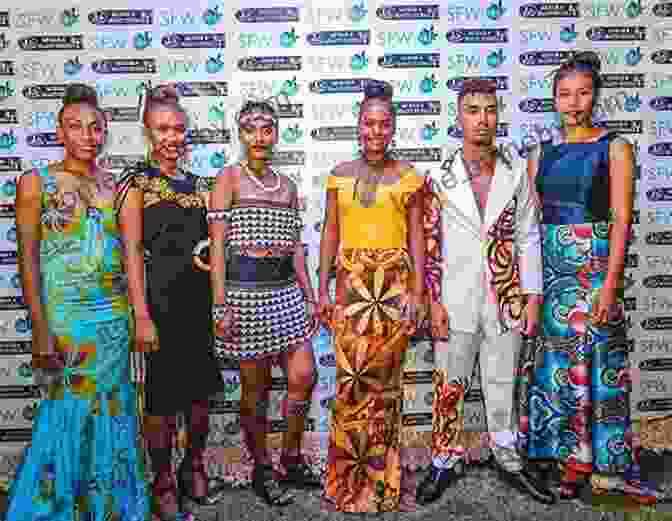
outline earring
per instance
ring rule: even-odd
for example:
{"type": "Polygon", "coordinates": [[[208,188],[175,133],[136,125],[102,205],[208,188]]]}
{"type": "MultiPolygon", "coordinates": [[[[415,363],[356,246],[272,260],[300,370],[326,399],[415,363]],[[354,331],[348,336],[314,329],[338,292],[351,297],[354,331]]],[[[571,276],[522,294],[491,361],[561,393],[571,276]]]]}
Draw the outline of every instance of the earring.
{"type": "Polygon", "coordinates": [[[152,146],[150,142],[146,139],[145,141],[144,150],[144,157],[146,165],[151,163],[152,150],[152,146]]]}
{"type": "Polygon", "coordinates": [[[392,139],[387,149],[386,150],[384,155],[386,159],[392,160],[397,158],[396,144],[396,140],[392,139]]]}

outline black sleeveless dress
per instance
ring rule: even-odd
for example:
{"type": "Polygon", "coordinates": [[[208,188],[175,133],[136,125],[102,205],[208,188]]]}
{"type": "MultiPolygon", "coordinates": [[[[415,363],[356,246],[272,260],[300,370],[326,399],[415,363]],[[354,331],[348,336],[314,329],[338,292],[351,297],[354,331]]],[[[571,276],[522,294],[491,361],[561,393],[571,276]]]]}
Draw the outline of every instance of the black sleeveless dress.
{"type": "Polygon", "coordinates": [[[193,401],[206,399],[224,388],[217,361],[213,354],[213,336],[211,316],[212,294],[209,273],[198,268],[193,261],[193,250],[200,241],[208,238],[204,193],[209,192],[215,181],[184,172],[181,179],[163,176],[157,168],[143,166],[126,172],[122,175],[120,197],[131,187],[142,191],[144,197],[143,238],[146,254],[146,290],[149,313],[158,331],[160,350],[146,354],[146,410],[149,415],[172,415],[189,408],[193,401]]]}

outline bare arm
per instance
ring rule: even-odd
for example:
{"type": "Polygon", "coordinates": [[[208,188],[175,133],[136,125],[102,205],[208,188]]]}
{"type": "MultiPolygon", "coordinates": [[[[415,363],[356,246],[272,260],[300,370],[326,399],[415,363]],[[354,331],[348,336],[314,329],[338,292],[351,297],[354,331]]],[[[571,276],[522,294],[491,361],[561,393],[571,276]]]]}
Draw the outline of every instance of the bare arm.
{"type": "Polygon", "coordinates": [[[45,309],[42,299],[40,254],[41,234],[40,220],[41,216],[41,181],[39,175],[35,172],[27,172],[20,177],[17,188],[16,203],[16,218],[18,249],[18,266],[21,277],[22,292],[24,300],[29,309],[33,328],[33,356],[38,357],[47,356],[53,353],[45,309]]]}
{"type": "Polygon", "coordinates": [[[605,288],[616,291],[622,287],[626,248],[630,232],[633,211],[634,171],[635,163],[632,145],[621,139],[615,139],[610,145],[610,159],[609,163],[610,189],[609,199],[611,208],[613,212],[613,217],[610,229],[610,245],[607,276],[605,282],[605,288]]]}
{"type": "Polygon", "coordinates": [[[340,236],[338,210],[338,191],[330,188],[327,192],[326,201],[325,220],[322,231],[320,246],[319,285],[319,293],[320,297],[329,295],[329,275],[334,262],[334,259],[339,249],[340,241],[340,236]]]}
{"type": "Polygon", "coordinates": [[[143,222],[144,200],[142,191],[132,186],[127,192],[119,212],[119,222],[125,249],[125,261],[129,284],[129,299],[133,309],[135,320],[150,319],[146,298],[146,289],[143,235],[143,222]]]}
{"type": "Polygon", "coordinates": [[[210,272],[213,294],[213,303],[217,305],[224,305],[226,301],[225,287],[226,275],[226,260],[225,256],[226,250],[225,242],[229,227],[228,214],[233,202],[234,188],[237,184],[238,174],[235,168],[227,167],[218,175],[215,187],[210,197],[210,203],[211,207],[208,215],[209,227],[209,233],[211,241],[210,248],[210,272]]]}
{"type": "MultiPolygon", "coordinates": [[[[298,283],[302,290],[307,301],[316,304],[316,299],[311,280],[308,274],[307,262],[304,245],[301,239],[301,232],[302,226],[297,226],[296,248],[293,257],[293,263],[298,283]]],[[[298,191],[296,185],[292,181],[292,207],[299,210],[298,191]]]]}

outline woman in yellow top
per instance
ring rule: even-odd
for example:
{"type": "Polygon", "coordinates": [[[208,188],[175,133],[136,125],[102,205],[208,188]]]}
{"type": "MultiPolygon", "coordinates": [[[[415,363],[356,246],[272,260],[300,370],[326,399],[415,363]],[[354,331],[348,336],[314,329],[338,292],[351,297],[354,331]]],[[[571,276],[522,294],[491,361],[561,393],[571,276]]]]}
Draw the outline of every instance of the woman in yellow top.
{"type": "Polygon", "coordinates": [[[395,115],[390,84],[370,80],[365,87],[358,125],[362,159],[337,165],[328,179],[326,220],[321,241],[319,307],[321,315],[333,330],[337,368],[337,388],[330,434],[325,497],[340,512],[377,512],[398,510],[401,472],[399,446],[402,397],[401,378],[402,360],[422,306],[424,281],[424,256],[422,179],[410,164],[390,158],[388,150],[395,132],[395,115]],[[329,297],[329,275],[335,259],[337,270],[335,307],[329,297]]]}

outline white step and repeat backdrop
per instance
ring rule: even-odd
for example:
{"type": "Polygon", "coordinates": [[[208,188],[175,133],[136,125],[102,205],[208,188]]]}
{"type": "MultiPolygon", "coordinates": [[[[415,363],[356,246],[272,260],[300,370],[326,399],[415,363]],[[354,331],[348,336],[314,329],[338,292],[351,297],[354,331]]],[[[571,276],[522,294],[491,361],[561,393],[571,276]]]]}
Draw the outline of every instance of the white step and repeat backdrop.
{"type": "MultiPolygon", "coordinates": [[[[63,155],[55,140],[56,114],[65,84],[81,80],[95,86],[103,104],[113,115],[104,164],[115,171],[143,155],[145,147],[138,118],[138,92],[145,83],[178,82],[190,115],[191,151],[187,166],[198,175],[211,176],[239,156],[238,146],[231,142],[233,115],[243,99],[287,93],[290,104],[283,109],[276,166],[299,183],[305,203],[306,233],[311,273],[315,274],[326,176],[334,165],[357,154],[355,119],[364,79],[374,77],[394,84],[399,116],[395,146],[399,155],[414,162],[421,173],[439,166],[441,147],[457,146],[456,91],[463,77],[482,76],[496,79],[501,113],[499,141],[527,146],[558,130],[558,121],[552,112],[550,72],[574,50],[592,48],[602,55],[605,87],[597,116],[604,125],[621,132],[634,143],[638,162],[636,218],[626,277],[634,388],[631,413],[642,422],[644,446],[663,448],[672,443],[664,428],[672,412],[672,158],[672,3],[630,0],[530,3],[520,0],[397,0],[386,2],[358,0],[259,0],[255,2],[179,2],[175,0],[138,0],[132,4],[110,1],[50,6],[45,0],[0,7],[0,474],[9,478],[30,431],[39,396],[30,367],[31,324],[21,296],[16,266],[16,236],[13,205],[17,176],[24,170],[49,164],[63,155]]],[[[240,392],[236,370],[222,367],[227,384],[212,405],[212,461],[217,473],[240,480],[238,403],[240,392]]],[[[432,352],[427,342],[418,341],[407,358],[404,437],[408,446],[422,445],[416,438],[431,432],[432,352]]],[[[329,398],[334,394],[335,359],[326,351],[317,355],[320,373],[309,424],[311,445],[325,451],[329,398]]],[[[285,382],[278,369],[273,386],[273,431],[283,430],[281,408],[285,382]]],[[[470,395],[467,414],[469,429],[479,431],[484,424],[479,390],[470,395]]],[[[424,451],[408,451],[407,462],[427,461],[424,451]]]]}

